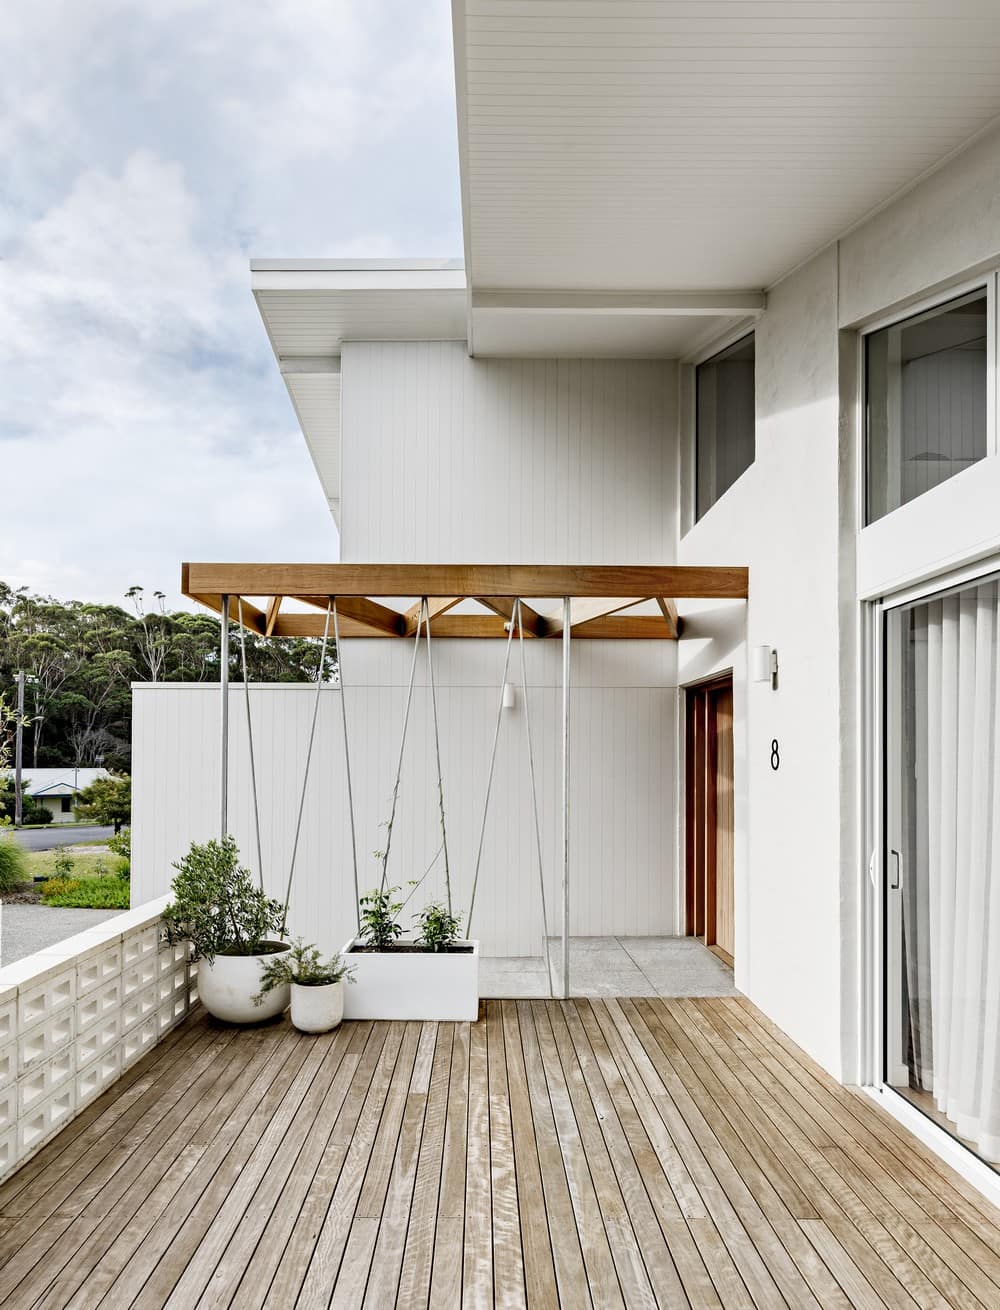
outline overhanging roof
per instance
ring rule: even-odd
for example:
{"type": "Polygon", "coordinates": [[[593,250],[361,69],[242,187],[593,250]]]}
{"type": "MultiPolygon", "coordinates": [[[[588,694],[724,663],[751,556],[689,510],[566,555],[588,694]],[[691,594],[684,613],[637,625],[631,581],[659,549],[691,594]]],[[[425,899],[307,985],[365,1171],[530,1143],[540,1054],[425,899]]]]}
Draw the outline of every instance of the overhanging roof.
{"type": "MultiPolygon", "coordinates": [[[[572,635],[587,638],[672,640],[681,635],[675,602],[676,598],[747,599],[748,569],[741,567],[656,566],[184,563],[181,584],[184,595],[234,619],[261,636],[322,636],[328,622],[326,612],[336,596],[341,637],[408,637],[417,630],[421,597],[427,598],[433,635],[456,638],[503,638],[508,632],[515,597],[531,602],[569,596],[572,635]],[[291,612],[281,607],[288,600],[309,606],[314,612],[291,612]],[[479,613],[452,613],[466,601],[474,601],[479,613]],[[644,602],[651,602],[652,613],[635,612],[644,602]],[[416,598],[399,609],[399,597],[416,598]]],[[[559,637],[563,631],[562,609],[522,604],[524,634],[540,638],[559,637]]]]}

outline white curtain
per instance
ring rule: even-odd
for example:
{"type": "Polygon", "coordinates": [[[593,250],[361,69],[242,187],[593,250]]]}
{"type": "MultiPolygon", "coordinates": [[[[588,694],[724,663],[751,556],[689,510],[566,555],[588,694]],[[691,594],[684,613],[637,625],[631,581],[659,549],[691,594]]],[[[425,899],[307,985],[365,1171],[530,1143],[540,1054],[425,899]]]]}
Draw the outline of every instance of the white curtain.
{"type": "Polygon", "coordinates": [[[932,1094],[937,1107],[987,1160],[1000,1161],[1000,658],[1000,596],[996,582],[975,587],[910,611],[903,684],[903,817],[906,858],[904,868],[903,929],[911,1082],[932,1094]]]}

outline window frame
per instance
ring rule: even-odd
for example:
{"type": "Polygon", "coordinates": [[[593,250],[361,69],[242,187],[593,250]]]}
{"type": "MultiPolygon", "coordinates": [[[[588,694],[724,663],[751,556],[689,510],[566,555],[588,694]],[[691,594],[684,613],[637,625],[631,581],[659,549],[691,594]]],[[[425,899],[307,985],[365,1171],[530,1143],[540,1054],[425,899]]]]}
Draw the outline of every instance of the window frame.
{"type": "Polygon", "coordinates": [[[876,518],[869,518],[869,430],[867,338],[881,331],[929,315],[953,302],[984,290],[986,294],[986,447],[984,460],[998,455],[997,415],[998,411],[998,368],[997,299],[999,270],[994,269],[952,284],[900,306],[862,325],[858,330],[858,398],[860,425],[858,449],[857,508],[859,529],[863,531],[890,518],[896,513],[937,488],[933,488],[876,518]]]}
{"type": "Polygon", "coordinates": [[[691,454],[690,523],[692,527],[704,519],[725,496],[729,490],[756,462],[756,434],[757,420],[756,397],[756,352],[757,320],[748,325],[744,323],[713,342],[688,360],[691,370],[690,386],[691,390],[690,450],[691,454]],[[754,452],[753,459],[731,484],[700,515],[698,511],[699,463],[698,397],[698,369],[752,337],[754,345],[754,388],[753,421],[754,452]]]}

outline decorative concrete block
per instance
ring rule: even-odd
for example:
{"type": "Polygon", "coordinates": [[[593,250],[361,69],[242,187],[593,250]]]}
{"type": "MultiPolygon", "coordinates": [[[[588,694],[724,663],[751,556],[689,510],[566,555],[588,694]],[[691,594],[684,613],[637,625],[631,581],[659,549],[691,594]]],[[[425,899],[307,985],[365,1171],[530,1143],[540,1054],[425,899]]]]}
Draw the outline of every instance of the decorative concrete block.
{"type": "Polygon", "coordinates": [[[188,1013],[188,1007],[186,994],[181,993],[175,995],[172,999],[161,1004],[157,1012],[159,1033],[161,1036],[183,1018],[188,1013]]]}
{"type": "Polygon", "coordinates": [[[122,1035],[122,1013],[119,1007],[114,1012],[106,1016],[78,1037],[76,1044],[77,1056],[77,1066],[81,1068],[100,1056],[105,1054],[119,1043],[122,1035]]]}
{"type": "Polygon", "coordinates": [[[74,1036],[74,1014],[72,1005],[56,1013],[52,1014],[23,1033],[18,1042],[19,1074],[48,1059],[72,1041],[74,1036]]]}
{"type": "Polygon", "coordinates": [[[143,1022],[159,1008],[160,1000],[158,984],[154,982],[151,986],[125,999],[122,1008],[122,1022],[123,1032],[127,1033],[138,1024],[143,1022]]]}
{"type": "Polygon", "coordinates": [[[39,982],[27,983],[18,989],[18,1027],[21,1032],[46,1019],[73,1001],[76,995],[76,972],[74,964],[64,964],[64,967],[39,982]]]}
{"type": "Polygon", "coordinates": [[[99,1022],[115,1012],[121,1007],[122,995],[122,978],[118,976],[112,978],[101,986],[85,994],[76,1004],[76,1028],[78,1034],[82,1034],[93,1024],[99,1022]]]}
{"type": "Polygon", "coordinates": [[[17,1042],[10,1041],[0,1047],[0,1089],[14,1081],[17,1071],[17,1042]]]}
{"type": "Polygon", "coordinates": [[[122,1070],[122,1049],[120,1045],[116,1045],[102,1053],[99,1057],[80,1069],[76,1076],[76,1107],[78,1111],[120,1077],[122,1070]]]}
{"type": "Polygon", "coordinates": [[[67,1046],[56,1054],[53,1058],[35,1067],[19,1078],[17,1085],[17,1111],[19,1119],[25,1117],[40,1100],[56,1091],[73,1076],[75,1067],[74,1050],[73,1046],[67,1046]]]}
{"type": "Polygon", "coordinates": [[[161,975],[174,970],[186,962],[190,950],[186,944],[170,945],[162,942],[158,952],[158,967],[161,975]]]}
{"type": "Polygon", "coordinates": [[[16,1131],[12,1126],[7,1132],[0,1131],[0,1179],[12,1170],[17,1160],[17,1136],[16,1131]]]}
{"type": "Polygon", "coordinates": [[[0,1092],[0,1134],[13,1127],[17,1120],[17,1086],[13,1082],[0,1092]]]}
{"type": "Polygon", "coordinates": [[[123,949],[121,941],[116,941],[105,949],[78,964],[77,969],[77,997],[83,997],[103,984],[121,974],[123,949]]]}
{"type": "Polygon", "coordinates": [[[123,1068],[127,1068],[146,1053],[156,1043],[159,1033],[158,1019],[155,1014],[150,1018],[125,1033],[122,1045],[122,1058],[123,1068]]]}
{"type": "Polygon", "coordinates": [[[126,934],[123,939],[123,968],[127,968],[145,957],[156,954],[159,948],[160,936],[160,929],[158,924],[153,924],[145,928],[126,934]]]}
{"type": "Polygon", "coordinates": [[[123,984],[122,997],[125,1002],[138,993],[151,985],[155,984],[159,975],[158,961],[155,954],[142,958],[131,967],[125,969],[122,975],[123,984]]]}
{"type": "Polygon", "coordinates": [[[17,989],[13,987],[6,987],[0,986],[0,1046],[14,1039],[16,1034],[17,1016],[17,989]]]}
{"type": "Polygon", "coordinates": [[[18,1121],[17,1132],[17,1148],[19,1157],[33,1150],[62,1126],[72,1115],[75,1103],[75,1088],[71,1082],[66,1084],[51,1096],[38,1103],[27,1115],[18,1121]]]}

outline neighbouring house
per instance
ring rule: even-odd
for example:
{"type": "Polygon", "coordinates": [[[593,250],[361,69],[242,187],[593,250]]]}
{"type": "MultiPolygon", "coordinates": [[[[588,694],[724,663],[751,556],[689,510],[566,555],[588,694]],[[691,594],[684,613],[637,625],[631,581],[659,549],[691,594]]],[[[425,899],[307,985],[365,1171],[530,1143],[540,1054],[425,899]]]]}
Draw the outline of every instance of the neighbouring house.
{"type": "MultiPolygon", "coordinates": [[[[229,687],[225,817],[249,860],[256,844],[246,713],[254,724],[264,880],[281,889],[298,841],[293,913],[328,948],[353,931],[354,905],[341,713],[350,713],[362,886],[374,882],[410,681],[417,577],[455,588],[432,596],[438,734],[421,662],[395,833],[396,881],[420,877],[436,851],[435,750],[440,752],[449,812],[452,874],[466,899],[478,871],[477,933],[485,956],[536,961],[545,947],[540,888],[582,959],[586,938],[698,937],[732,965],[735,986],[839,1081],[859,1085],[982,1188],[996,1192],[1000,1139],[1000,459],[997,434],[1000,144],[996,17],[980,6],[895,6],[870,21],[854,6],[742,6],[738,40],[699,6],[510,6],[509,22],[462,3],[454,5],[464,259],[253,261],[251,287],[338,530],[339,566],[186,566],[187,593],[246,622],[263,635],[322,634],[329,596],[340,593],[343,687],[229,687]],[[543,881],[538,883],[520,685],[504,668],[504,643],[517,594],[534,616],[526,663],[538,774],[543,881]],[[563,794],[563,637],[571,637],[568,796],[563,794]],[[625,591],[599,600],[601,568],[636,569],[625,591]],[[299,838],[295,831],[315,700],[318,728],[299,838]],[[498,688],[515,683],[496,754],[491,756],[498,688]],[[562,581],[546,598],[530,572],[562,581]]],[[[219,832],[219,687],[135,685],[133,886],[137,902],[165,892],[171,863],[191,840],[219,832]]]]}
{"type": "Polygon", "coordinates": [[[80,792],[98,779],[110,776],[106,768],[65,766],[25,769],[24,774],[24,795],[30,797],[36,806],[43,807],[51,814],[53,823],[75,823],[74,809],[80,792]]]}

